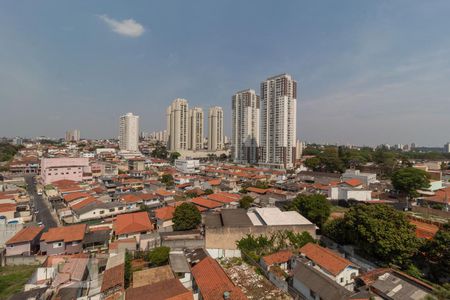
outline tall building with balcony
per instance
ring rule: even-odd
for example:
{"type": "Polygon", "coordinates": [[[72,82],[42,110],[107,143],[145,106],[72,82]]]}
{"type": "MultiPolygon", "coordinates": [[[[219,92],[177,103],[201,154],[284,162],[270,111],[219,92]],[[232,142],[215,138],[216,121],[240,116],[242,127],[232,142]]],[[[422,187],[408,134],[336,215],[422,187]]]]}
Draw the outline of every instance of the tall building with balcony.
{"type": "Polygon", "coordinates": [[[279,168],[293,168],[296,156],[295,150],[296,144],[296,126],[297,104],[297,82],[288,74],[281,74],[267,79],[261,83],[261,112],[260,159],[259,163],[268,167],[279,168]]]}
{"type": "Polygon", "coordinates": [[[188,137],[189,133],[188,128],[188,103],[186,99],[176,98],[172,103],[166,110],[167,121],[168,143],[168,149],[171,151],[187,150],[189,145],[188,144],[188,137]]]}
{"type": "Polygon", "coordinates": [[[188,118],[189,134],[189,144],[188,146],[190,150],[199,150],[203,149],[204,127],[204,118],[203,109],[199,107],[195,107],[189,110],[188,118]]]}
{"type": "Polygon", "coordinates": [[[232,98],[232,152],[233,160],[238,163],[257,163],[258,159],[258,154],[260,120],[260,99],[254,90],[248,89],[236,93],[232,98]]]}
{"type": "Polygon", "coordinates": [[[208,119],[208,150],[213,151],[222,150],[224,147],[223,123],[223,108],[216,106],[209,108],[208,119]]]}
{"type": "Polygon", "coordinates": [[[128,113],[120,117],[119,136],[119,146],[121,151],[138,152],[139,134],[139,116],[133,115],[132,113],[128,113]]]}

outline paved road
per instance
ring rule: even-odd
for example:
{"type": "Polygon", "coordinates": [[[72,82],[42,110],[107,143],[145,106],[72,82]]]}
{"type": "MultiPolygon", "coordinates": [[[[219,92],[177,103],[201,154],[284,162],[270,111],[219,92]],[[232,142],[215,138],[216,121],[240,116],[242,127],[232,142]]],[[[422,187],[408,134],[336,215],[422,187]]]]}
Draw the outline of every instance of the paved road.
{"type": "Polygon", "coordinates": [[[33,201],[34,209],[39,211],[36,217],[36,222],[42,222],[46,228],[57,227],[57,222],[53,217],[43,198],[37,194],[36,187],[33,181],[33,176],[26,176],[25,178],[27,185],[27,190],[29,195],[33,197],[33,201]]]}

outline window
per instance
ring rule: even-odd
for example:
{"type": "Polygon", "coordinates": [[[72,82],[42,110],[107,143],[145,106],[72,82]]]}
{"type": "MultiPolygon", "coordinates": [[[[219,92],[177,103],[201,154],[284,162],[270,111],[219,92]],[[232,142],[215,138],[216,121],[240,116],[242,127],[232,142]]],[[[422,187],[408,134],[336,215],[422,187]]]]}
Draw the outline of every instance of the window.
{"type": "Polygon", "coordinates": [[[316,297],[316,293],[312,290],[310,290],[310,296],[315,299],[316,297]]]}
{"type": "Polygon", "coordinates": [[[104,210],[100,210],[99,213],[100,214],[104,214],[104,210]]]}
{"type": "Polygon", "coordinates": [[[118,210],[123,210],[125,208],[123,207],[118,207],[118,210]]]}
{"type": "Polygon", "coordinates": [[[342,282],[343,284],[344,278],[341,277],[340,280],[341,284],[342,282]]]}
{"type": "Polygon", "coordinates": [[[54,242],[53,244],[53,248],[58,248],[63,247],[63,242],[54,242]]]}
{"type": "Polygon", "coordinates": [[[109,212],[114,212],[115,210],[116,209],[113,208],[109,209],[109,212]]]}

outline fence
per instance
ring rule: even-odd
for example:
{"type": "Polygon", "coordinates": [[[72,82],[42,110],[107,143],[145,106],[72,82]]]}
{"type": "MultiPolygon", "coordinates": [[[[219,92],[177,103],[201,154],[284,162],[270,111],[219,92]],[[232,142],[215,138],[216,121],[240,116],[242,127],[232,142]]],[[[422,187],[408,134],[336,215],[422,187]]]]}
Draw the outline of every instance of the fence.
{"type": "Polygon", "coordinates": [[[450,212],[426,207],[417,206],[413,206],[412,209],[413,212],[421,213],[427,215],[433,215],[438,216],[444,218],[450,218],[450,212]]]}

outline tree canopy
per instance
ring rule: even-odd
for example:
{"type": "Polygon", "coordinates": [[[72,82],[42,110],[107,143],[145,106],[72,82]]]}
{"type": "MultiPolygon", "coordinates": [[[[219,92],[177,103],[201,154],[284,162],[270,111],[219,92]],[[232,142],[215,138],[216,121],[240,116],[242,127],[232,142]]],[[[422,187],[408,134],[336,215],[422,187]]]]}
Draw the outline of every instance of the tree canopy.
{"type": "Polygon", "coordinates": [[[254,198],[253,198],[250,196],[243,196],[239,201],[239,203],[240,207],[246,209],[250,208],[253,202],[254,202],[254,198]]]}
{"type": "Polygon", "coordinates": [[[428,174],[424,171],[416,168],[410,167],[406,167],[408,168],[403,168],[399,169],[393,173],[391,178],[392,184],[394,188],[410,198],[417,197],[417,190],[421,189],[425,189],[429,187],[429,179],[428,174]]]}
{"type": "Polygon", "coordinates": [[[419,240],[415,237],[415,227],[409,223],[405,215],[401,212],[389,206],[380,204],[359,204],[350,208],[343,218],[331,221],[325,224],[324,229],[324,234],[340,243],[355,245],[361,252],[386,264],[395,264],[401,266],[407,266],[410,260],[418,251],[420,244],[419,240]]]}
{"type": "Polygon", "coordinates": [[[167,159],[167,158],[169,154],[167,150],[167,147],[160,142],[158,142],[155,146],[154,150],[151,152],[151,156],[156,158],[163,159],[167,159]]]}
{"type": "Polygon", "coordinates": [[[240,240],[236,242],[238,249],[244,252],[252,258],[253,260],[258,261],[260,257],[285,249],[297,250],[309,242],[315,242],[312,236],[307,232],[297,233],[287,230],[278,231],[270,235],[262,235],[256,236],[249,234],[244,237],[240,240]]]}
{"type": "Polygon", "coordinates": [[[201,215],[199,211],[194,204],[189,202],[185,202],[178,206],[176,208],[173,215],[174,230],[178,230],[182,231],[196,228],[201,222],[201,215]]]}
{"type": "Polygon", "coordinates": [[[172,186],[174,183],[174,179],[172,175],[170,174],[165,174],[161,176],[160,181],[166,185],[167,186],[172,186]]]}
{"type": "Polygon", "coordinates": [[[314,223],[321,228],[328,219],[330,215],[331,211],[331,206],[325,196],[318,194],[311,195],[307,195],[299,194],[292,202],[288,207],[288,209],[297,211],[310,221],[314,223]]]}
{"type": "Polygon", "coordinates": [[[148,255],[146,256],[146,260],[149,261],[152,266],[161,266],[167,264],[169,260],[170,247],[160,246],[162,247],[157,247],[149,251],[148,255]]]}
{"type": "Polygon", "coordinates": [[[426,260],[430,268],[430,273],[434,280],[439,282],[442,279],[450,278],[450,229],[446,227],[439,230],[434,237],[434,238],[427,242],[424,247],[424,251],[426,260]]]}

